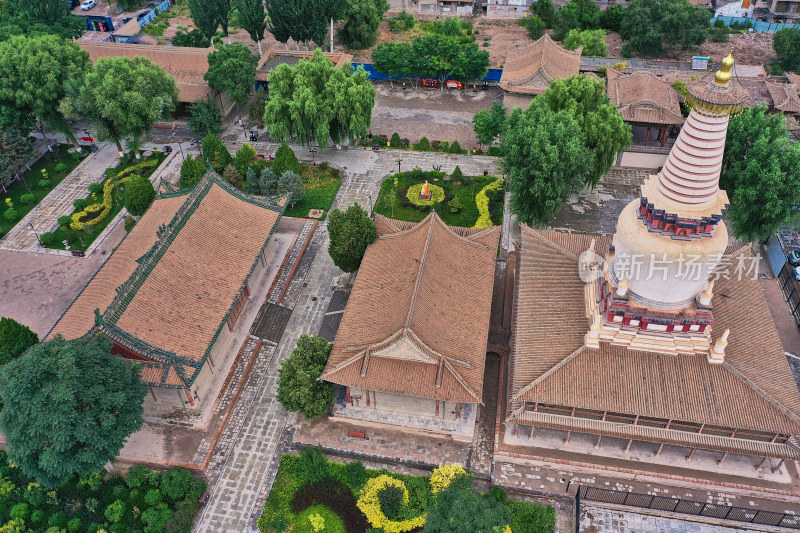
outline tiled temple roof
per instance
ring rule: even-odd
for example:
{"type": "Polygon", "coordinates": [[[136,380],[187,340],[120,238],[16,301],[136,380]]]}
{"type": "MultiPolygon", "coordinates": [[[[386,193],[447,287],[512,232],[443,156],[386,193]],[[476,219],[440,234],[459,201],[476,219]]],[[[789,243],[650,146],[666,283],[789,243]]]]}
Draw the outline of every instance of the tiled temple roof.
{"type": "MultiPolygon", "coordinates": [[[[584,284],[578,275],[577,257],[595,238],[600,252],[608,246],[608,240],[602,237],[535,230],[522,226],[522,246],[515,312],[509,397],[516,409],[524,401],[551,404],[767,432],[800,435],[800,397],[758,280],[719,279],[714,287],[714,331],[731,330],[724,364],[710,365],[703,356],[664,354],[638,351],[601,342],[599,350],[584,347],[584,336],[589,326],[584,307],[584,284]]],[[[747,250],[729,248],[726,254],[736,266],[739,254],[749,254],[747,250]]]]}
{"type": "Polygon", "coordinates": [[[610,67],[607,72],[607,90],[609,98],[613,104],[617,106],[625,121],[637,123],[672,125],[681,125],[684,121],[681,113],[678,93],[671,85],[648,72],[640,72],[629,75],[623,75],[610,67]]]}
{"type": "Polygon", "coordinates": [[[500,228],[477,229],[449,227],[434,213],[418,224],[395,221],[376,216],[380,236],[367,250],[345,310],[323,378],[334,383],[365,389],[432,399],[472,403],[480,403],[489,326],[495,264],[500,228]]]}
{"type": "Polygon", "coordinates": [[[572,51],[562,48],[546,34],[526,48],[510,50],[507,56],[499,85],[503,90],[514,93],[527,94],[543,94],[551,80],[568,78],[579,73],[582,47],[572,51]]]}

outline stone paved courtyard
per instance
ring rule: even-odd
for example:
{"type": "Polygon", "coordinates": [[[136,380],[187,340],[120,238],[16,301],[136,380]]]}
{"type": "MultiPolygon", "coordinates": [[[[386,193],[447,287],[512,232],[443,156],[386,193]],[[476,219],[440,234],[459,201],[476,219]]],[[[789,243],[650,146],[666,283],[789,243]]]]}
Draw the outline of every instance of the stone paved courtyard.
{"type": "Polygon", "coordinates": [[[739,528],[728,527],[718,524],[689,521],[676,517],[664,517],[647,515],[633,512],[583,505],[581,508],[579,529],[580,533],[647,533],[651,532],[664,533],[756,533],[756,530],[745,527],[739,528]]]}

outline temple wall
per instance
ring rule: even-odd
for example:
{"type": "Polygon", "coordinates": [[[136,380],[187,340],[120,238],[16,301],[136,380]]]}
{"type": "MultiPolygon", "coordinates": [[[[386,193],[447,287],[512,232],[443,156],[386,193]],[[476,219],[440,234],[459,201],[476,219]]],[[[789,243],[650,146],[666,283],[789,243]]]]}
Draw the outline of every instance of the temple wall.
{"type": "Polygon", "coordinates": [[[436,414],[436,400],[365,390],[351,387],[350,392],[352,403],[362,409],[368,409],[420,416],[430,417],[453,421],[458,420],[458,402],[451,402],[439,401],[439,415],[436,414]],[[370,405],[367,406],[366,394],[370,393],[370,405]]]}
{"type": "Polygon", "coordinates": [[[156,402],[160,404],[177,407],[190,407],[190,405],[184,389],[174,389],[170,388],[149,386],[149,394],[151,398],[155,397],[156,402]]]}

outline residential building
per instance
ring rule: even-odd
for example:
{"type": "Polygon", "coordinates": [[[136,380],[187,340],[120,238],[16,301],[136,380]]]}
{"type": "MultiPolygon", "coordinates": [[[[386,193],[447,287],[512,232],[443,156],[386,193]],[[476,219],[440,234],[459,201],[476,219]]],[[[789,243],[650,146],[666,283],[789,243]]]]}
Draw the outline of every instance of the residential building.
{"type": "Polygon", "coordinates": [[[449,227],[433,212],[420,223],[399,222],[377,215],[376,221],[379,237],[367,250],[357,275],[322,379],[341,385],[342,390],[334,406],[334,417],[386,424],[409,426],[467,441],[472,440],[478,404],[482,403],[483,379],[489,329],[496,255],[500,234],[500,227],[484,229],[449,227]]]}
{"type": "Polygon", "coordinates": [[[800,19],[800,0],[757,0],[753,2],[754,8],[752,17],[764,20],[768,22],[785,22],[794,23],[800,19]]]}
{"type": "Polygon", "coordinates": [[[263,281],[272,252],[271,237],[284,208],[272,199],[245,195],[210,170],[190,192],[183,190],[159,196],[105,263],[79,294],[50,332],[48,338],[60,335],[67,339],[103,334],[114,342],[113,353],[141,363],[141,377],[156,402],[190,408],[212,388],[212,381],[227,379],[220,369],[227,368],[236,349],[231,350],[237,327],[249,328],[249,324],[238,324],[237,320],[255,287],[263,281]]]}

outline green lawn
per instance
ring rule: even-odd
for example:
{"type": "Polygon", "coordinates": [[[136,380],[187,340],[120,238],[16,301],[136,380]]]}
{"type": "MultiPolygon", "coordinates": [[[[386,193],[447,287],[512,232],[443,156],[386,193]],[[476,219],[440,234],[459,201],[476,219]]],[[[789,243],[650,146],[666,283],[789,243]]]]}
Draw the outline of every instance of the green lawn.
{"type": "MultiPolygon", "coordinates": [[[[75,231],[68,227],[60,227],[54,232],[56,240],[54,245],[48,247],[55,249],[65,249],[63,241],[68,241],[71,249],[86,250],[116,216],[124,206],[124,195],[120,187],[115,187],[112,194],[113,200],[112,209],[103,221],[94,226],[90,226],[91,231],[75,231]]],[[[127,168],[140,163],[144,160],[126,159],[119,166],[106,171],[106,175],[115,175],[127,168]]],[[[167,157],[165,153],[159,151],[147,160],[158,159],[158,164],[142,175],[146,177],[152,174],[167,157]]],[[[86,200],[90,198],[91,194],[87,192],[86,200]]],[[[73,215],[74,210],[64,215],[73,215]]]]}
{"type": "MultiPolygon", "coordinates": [[[[411,185],[422,183],[427,179],[431,184],[441,186],[445,192],[445,200],[435,207],[436,211],[446,224],[453,226],[473,227],[480,215],[475,200],[475,195],[488,184],[494,182],[497,178],[490,176],[476,176],[472,177],[464,176],[458,183],[451,180],[444,181],[445,172],[404,172],[387,177],[382,183],[380,193],[374,208],[374,212],[394,219],[417,222],[425,218],[430,212],[430,208],[420,208],[410,203],[405,197],[405,192],[411,185]],[[457,198],[462,208],[455,213],[447,203],[453,198],[457,198]],[[396,177],[398,182],[396,193],[394,183],[396,177]]],[[[496,225],[502,224],[502,216],[499,220],[491,220],[496,225]]]]}
{"type": "Polygon", "coordinates": [[[28,187],[21,181],[17,181],[7,187],[7,192],[3,193],[0,188],[0,213],[5,212],[7,208],[6,199],[10,198],[17,213],[17,218],[11,222],[0,215],[0,238],[9,231],[61,182],[91,151],[85,150],[80,154],[68,154],[67,151],[72,145],[59,145],[56,151],[46,154],[33,165],[30,170],[23,175],[28,187]],[[38,183],[42,178],[42,169],[46,170],[51,183],[49,187],[39,187],[38,183]],[[29,193],[28,186],[35,197],[34,201],[26,205],[20,201],[20,196],[29,193]],[[67,167],[61,172],[56,172],[55,167],[61,162],[67,167]]]}
{"type": "Polygon", "coordinates": [[[284,216],[303,218],[307,216],[311,209],[321,209],[325,211],[324,219],[331,206],[342,183],[342,178],[339,170],[324,164],[315,166],[308,164],[301,164],[301,177],[305,186],[305,196],[292,207],[287,207],[284,212],[284,216]]]}

